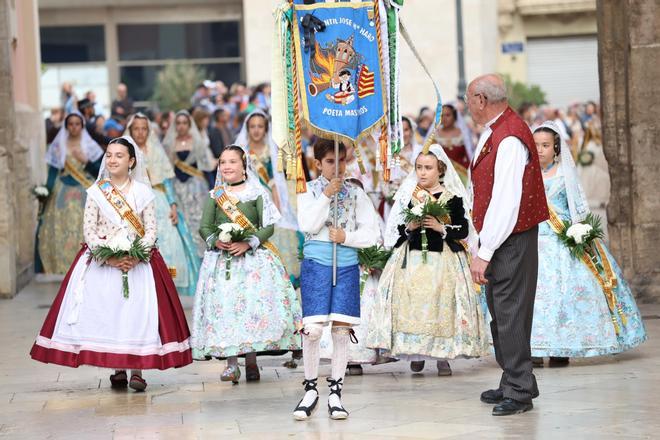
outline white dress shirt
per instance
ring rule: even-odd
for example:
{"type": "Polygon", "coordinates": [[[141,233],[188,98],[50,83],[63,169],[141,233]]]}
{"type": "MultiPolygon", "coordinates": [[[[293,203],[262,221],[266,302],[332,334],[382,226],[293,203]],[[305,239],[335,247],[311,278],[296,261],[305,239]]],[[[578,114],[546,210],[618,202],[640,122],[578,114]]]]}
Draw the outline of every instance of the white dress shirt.
{"type": "MultiPolygon", "coordinates": [[[[499,146],[495,163],[494,181],[490,203],[485,215],[482,229],[479,235],[480,247],[477,253],[478,257],[486,261],[490,261],[494,253],[511,234],[517,222],[522,194],[522,183],[525,167],[529,159],[529,153],[524,144],[516,136],[508,136],[502,140],[499,146]]],[[[485,124],[485,130],[481,135],[475,152],[473,161],[477,160],[487,140],[492,134],[491,125],[503,114],[501,113],[485,124]]]]}
{"type": "MultiPolygon", "coordinates": [[[[354,185],[345,185],[344,190],[348,194],[340,203],[338,221],[338,227],[345,231],[345,240],[343,246],[355,248],[365,248],[375,245],[381,236],[378,216],[369,197],[362,189],[354,185]]],[[[329,183],[323,176],[307,183],[307,193],[297,194],[298,218],[299,230],[305,234],[306,241],[312,240],[317,241],[330,242],[329,233],[329,227],[332,223],[333,217],[333,198],[329,198],[322,192],[329,183]]]]}

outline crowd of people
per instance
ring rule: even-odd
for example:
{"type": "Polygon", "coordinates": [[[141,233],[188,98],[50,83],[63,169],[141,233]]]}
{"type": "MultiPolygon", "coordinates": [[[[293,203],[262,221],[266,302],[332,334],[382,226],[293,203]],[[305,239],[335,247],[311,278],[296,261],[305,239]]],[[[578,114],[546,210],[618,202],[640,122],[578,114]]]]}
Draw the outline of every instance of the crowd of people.
{"type": "Polygon", "coordinates": [[[607,166],[602,150],[597,104],[572,105],[567,112],[528,104],[510,109],[502,79],[490,74],[474,79],[463,98],[443,106],[440,125],[429,108],[402,118],[403,148],[393,163],[391,179],[386,183],[377,165],[376,140],[368,138],[355,145],[340,144],[338,157],[333,143],[303,131],[307,192],[296,195],[295,181],[288,180],[270,132],[270,89],[266,83],[253,88],[237,82],[228,88],[220,81],[200,83],[186,109],[136,109],[126,86],[120,83],[108,117],[98,114],[93,91],[78,100],[69,84],[63,85],[62,104],[46,121],[48,178],[37,233],[35,264],[38,272],[65,276],[62,285],[31,352],[33,359],[74,367],[85,364],[115,369],[109,380],[114,388],[146,389],[142,369],[181,367],[195,360],[226,360],[220,381],[240,383],[239,359],[244,356],[246,381],[259,381],[258,355],[302,354],[304,361],[304,394],[292,414],[297,420],[307,420],[318,406],[319,358],[330,358],[328,413],[335,420],[349,417],[341,398],[345,374],[363,374],[362,365],[406,360],[415,374],[424,371],[426,361],[434,361],[439,376],[452,376],[449,360],[494,355],[503,371],[499,387],[482,393],[481,401],[495,404],[494,416],[528,411],[538,393],[532,367],[568,365],[570,358],[615,354],[639,345],[647,337],[634,298],[603,238],[592,241],[587,253],[577,255],[562,238],[568,226],[582,224],[608,203],[607,166]],[[136,252],[101,258],[97,250],[122,242],[152,248],[145,260],[136,252]],[[377,270],[360,261],[363,248],[387,257],[384,266],[377,270]],[[178,295],[194,296],[192,332],[188,328],[178,295]]]}

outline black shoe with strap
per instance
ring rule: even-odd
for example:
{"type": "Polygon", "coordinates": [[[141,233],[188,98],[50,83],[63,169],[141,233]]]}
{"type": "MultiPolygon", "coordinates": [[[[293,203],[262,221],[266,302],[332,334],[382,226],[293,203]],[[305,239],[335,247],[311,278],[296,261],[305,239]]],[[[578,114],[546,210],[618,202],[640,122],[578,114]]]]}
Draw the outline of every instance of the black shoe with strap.
{"type": "Polygon", "coordinates": [[[488,404],[497,404],[501,403],[504,399],[503,393],[502,389],[491,389],[483,392],[480,397],[481,401],[488,404]]]}
{"type": "MultiPolygon", "coordinates": [[[[336,420],[342,420],[347,419],[349,415],[348,411],[343,408],[340,402],[340,406],[331,406],[328,401],[328,412],[331,419],[336,420]]],[[[343,379],[335,380],[331,378],[326,378],[329,383],[330,395],[337,395],[341,403],[341,393],[343,385],[343,379]]]]}
{"type": "Polygon", "coordinates": [[[305,387],[305,394],[309,391],[316,391],[316,397],[312,404],[308,406],[302,406],[302,404],[304,397],[300,401],[294,410],[293,415],[295,420],[305,420],[309,418],[313,413],[317,406],[319,398],[318,394],[317,385],[318,377],[310,380],[305,379],[302,383],[305,387]]]}
{"type": "Polygon", "coordinates": [[[494,407],[492,411],[492,416],[503,416],[512,415],[516,414],[523,413],[532,409],[534,405],[530,402],[523,402],[519,401],[509,398],[505,398],[502,402],[494,407]]]}

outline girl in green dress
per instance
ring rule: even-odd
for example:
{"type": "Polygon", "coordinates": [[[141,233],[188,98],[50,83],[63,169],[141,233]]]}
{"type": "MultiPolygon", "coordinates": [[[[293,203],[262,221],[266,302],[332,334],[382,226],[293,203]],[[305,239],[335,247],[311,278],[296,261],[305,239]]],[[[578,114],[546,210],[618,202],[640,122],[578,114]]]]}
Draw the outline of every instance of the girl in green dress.
{"type": "Polygon", "coordinates": [[[216,357],[227,360],[227,367],[220,380],[237,383],[241,375],[237,360],[237,356],[246,356],[246,380],[259,380],[259,372],[256,361],[256,354],[261,353],[300,349],[296,332],[301,326],[301,310],[294,290],[276,249],[269,240],[280,215],[267,190],[248,166],[247,154],[241,147],[233,145],[225,148],[220,158],[215,187],[205,204],[199,231],[207,246],[202,265],[194,303],[192,339],[193,357],[200,360],[216,357]],[[219,226],[234,223],[249,231],[249,237],[242,241],[231,242],[219,226]]]}

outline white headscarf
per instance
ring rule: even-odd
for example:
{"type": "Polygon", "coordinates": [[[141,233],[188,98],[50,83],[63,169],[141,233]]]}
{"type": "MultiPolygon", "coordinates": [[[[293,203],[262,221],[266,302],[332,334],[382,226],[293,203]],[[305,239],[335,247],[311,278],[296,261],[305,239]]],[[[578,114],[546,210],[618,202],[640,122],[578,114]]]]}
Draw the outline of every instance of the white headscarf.
{"type": "Polygon", "coordinates": [[[94,162],[100,158],[103,154],[103,150],[90,136],[85,126],[85,120],[82,114],[77,111],[73,111],[66,116],[63,124],[55,138],[50,145],[46,153],[46,160],[47,164],[58,169],[63,169],[65,165],[67,154],[67,144],[69,136],[69,132],[66,128],[69,118],[74,117],[79,117],[82,123],[81,138],[81,148],[89,162],[94,162]]]}
{"type": "MultiPolygon", "coordinates": [[[[559,171],[563,177],[564,184],[566,191],[571,223],[578,223],[584,220],[590,212],[588,203],[583,189],[580,183],[577,171],[570,148],[561,134],[561,130],[555,121],[546,121],[534,130],[534,134],[542,128],[546,128],[559,135],[560,141],[560,152],[559,171]]],[[[547,198],[550,199],[563,187],[560,185],[553,185],[547,194],[547,198]]]]}
{"type": "MultiPolygon", "coordinates": [[[[410,158],[414,165],[414,161],[422,149],[422,145],[417,141],[417,135],[416,137],[417,129],[417,123],[411,118],[407,116],[402,116],[402,121],[404,120],[408,122],[411,128],[411,138],[412,154],[410,158]]],[[[403,141],[403,133],[402,135],[402,143],[403,141]]]]}
{"type": "MultiPolygon", "coordinates": [[[[469,227],[467,240],[470,250],[476,249],[478,242],[478,236],[471,219],[469,201],[466,189],[454,168],[451,161],[439,144],[432,144],[429,148],[429,152],[446,165],[446,170],[443,182],[446,191],[462,199],[465,216],[469,227]]],[[[408,175],[399,188],[394,197],[394,203],[391,211],[388,217],[386,227],[384,238],[384,245],[389,248],[393,247],[399,239],[399,233],[398,226],[405,224],[405,215],[404,211],[408,206],[411,200],[413,192],[417,184],[417,177],[414,171],[408,175]]],[[[415,163],[417,158],[422,152],[420,151],[415,158],[415,163]]]]}
{"type": "MultiPolygon", "coordinates": [[[[278,148],[271,135],[270,126],[265,135],[265,138],[269,151],[273,176],[273,180],[277,191],[278,200],[282,217],[278,224],[281,227],[292,230],[298,230],[297,218],[288,197],[288,189],[285,177],[283,173],[277,171],[278,152],[278,148]]],[[[268,116],[262,109],[257,109],[250,113],[245,119],[242,127],[234,143],[244,149],[248,154],[250,147],[249,142],[248,123],[251,118],[257,115],[261,115],[269,122],[268,116]]]]}
{"type": "Polygon", "coordinates": [[[149,119],[145,114],[138,112],[130,117],[123,135],[132,139],[130,130],[136,119],[142,119],[147,122],[148,136],[146,143],[147,147],[147,154],[144,158],[151,183],[154,185],[162,184],[167,179],[174,178],[175,174],[172,164],[167,158],[165,151],[156,134],[149,119]]]}
{"type": "Polygon", "coordinates": [[[163,145],[168,155],[173,162],[176,158],[175,146],[177,134],[176,129],[176,119],[182,115],[188,119],[190,128],[189,133],[192,137],[192,147],[187,157],[184,162],[189,165],[196,164],[196,167],[201,170],[205,170],[209,167],[208,160],[208,155],[205,149],[205,145],[202,137],[190,113],[186,110],[180,110],[175,115],[174,119],[168,128],[167,132],[163,140],[163,145]]]}
{"type": "Polygon", "coordinates": [[[243,147],[236,145],[230,145],[225,147],[223,152],[232,147],[239,147],[246,156],[245,159],[247,165],[246,170],[246,187],[241,191],[233,192],[230,186],[226,186],[222,178],[220,167],[220,160],[218,160],[218,164],[214,189],[210,192],[212,197],[215,195],[215,188],[222,187],[243,202],[254,200],[261,196],[262,198],[262,227],[266,227],[277,223],[281,218],[281,214],[273,202],[270,192],[264,187],[255,171],[250,159],[243,147]]]}
{"type": "MultiPolygon", "coordinates": [[[[109,145],[113,144],[118,139],[123,139],[129,142],[133,147],[135,151],[135,165],[129,175],[132,181],[132,185],[130,194],[132,199],[128,202],[134,201],[134,208],[136,213],[141,213],[143,209],[151,203],[155,198],[146,169],[146,165],[143,154],[133,139],[129,136],[122,136],[121,138],[113,139],[109,145]]],[[[87,189],[88,196],[94,200],[105,217],[117,226],[125,227],[125,223],[114,208],[107,200],[97,184],[102,180],[106,179],[110,179],[110,174],[106,167],[106,156],[104,156],[101,165],[99,173],[95,183],[87,189]]]]}

